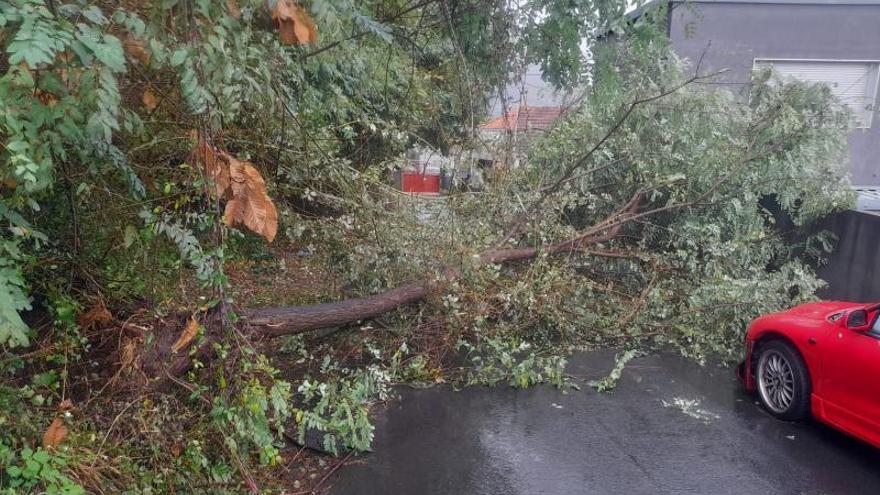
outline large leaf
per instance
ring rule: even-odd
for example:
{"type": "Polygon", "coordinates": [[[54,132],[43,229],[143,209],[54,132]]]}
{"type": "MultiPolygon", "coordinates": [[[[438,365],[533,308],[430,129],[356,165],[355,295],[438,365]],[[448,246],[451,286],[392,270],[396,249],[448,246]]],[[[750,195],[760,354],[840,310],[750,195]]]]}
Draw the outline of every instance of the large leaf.
{"type": "Polygon", "coordinates": [[[232,199],[227,203],[225,211],[225,220],[230,225],[242,224],[252,231],[264,237],[267,241],[272,242],[277,233],[278,221],[278,216],[276,208],[267,192],[265,181],[255,167],[250,163],[232,159],[228,162],[231,181],[232,199]]]}
{"type": "Polygon", "coordinates": [[[198,333],[199,325],[195,317],[191,317],[179,336],[172,346],[171,349],[172,353],[176,353],[185,348],[191,343],[198,333]]]}
{"type": "Polygon", "coordinates": [[[60,446],[68,434],[68,430],[64,425],[62,418],[56,417],[52,422],[45,432],[43,438],[43,446],[49,448],[54,448],[60,446]]]}
{"type": "Polygon", "coordinates": [[[293,0],[278,0],[274,8],[271,13],[273,20],[278,24],[280,36],[282,43],[290,45],[295,44],[301,45],[306,44],[313,44],[317,42],[317,30],[314,21],[305,9],[293,0]]]}
{"type": "Polygon", "coordinates": [[[272,242],[277,234],[278,222],[277,209],[268,194],[264,179],[252,163],[238,160],[227,153],[213,146],[196,131],[192,135],[196,140],[196,145],[193,151],[193,158],[214,185],[217,196],[229,198],[225,210],[225,221],[229,226],[242,225],[255,233],[264,237],[267,241],[272,242]]]}

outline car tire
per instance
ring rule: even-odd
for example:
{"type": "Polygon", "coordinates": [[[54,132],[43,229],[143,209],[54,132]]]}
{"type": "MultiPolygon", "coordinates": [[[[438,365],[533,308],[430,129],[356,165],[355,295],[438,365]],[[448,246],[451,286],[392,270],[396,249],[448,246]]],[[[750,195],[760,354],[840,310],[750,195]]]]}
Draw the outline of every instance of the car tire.
{"type": "Polygon", "coordinates": [[[774,340],[761,345],[759,352],[755,376],[757,385],[758,395],[763,406],[770,414],[780,419],[792,421],[807,419],[810,415],[811,380],[807,367],[798,351],[788,343],[778,340],[774,340]]]}

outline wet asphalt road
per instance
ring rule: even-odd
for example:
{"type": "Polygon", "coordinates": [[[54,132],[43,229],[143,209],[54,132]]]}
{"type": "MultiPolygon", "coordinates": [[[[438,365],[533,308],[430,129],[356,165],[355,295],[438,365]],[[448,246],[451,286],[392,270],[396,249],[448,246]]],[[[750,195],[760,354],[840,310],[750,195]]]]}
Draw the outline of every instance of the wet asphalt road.
{"type": "MultiPolygon", "coordinates": [[[[530,494],[566,495],[577,494],[767,494],[841,495],[880,494],[880,452],[821,425],[784,423],[767,415],[740,388],[729,368],[703,367],[674,356],[656,356],[632,360],[614,392],[599,394],[588,387],[563,393],[549,386],[517,391],[509,388],[471,388],[456,392],[442,386],[426,390],[401,390],[401,399],[377,414],[374,451],[337,472],[332,495],[530,494]]],[[[583,353],[571,359],[567,372],[580,377],[601,378],[612,368],[613,353],[583,353]]]]}

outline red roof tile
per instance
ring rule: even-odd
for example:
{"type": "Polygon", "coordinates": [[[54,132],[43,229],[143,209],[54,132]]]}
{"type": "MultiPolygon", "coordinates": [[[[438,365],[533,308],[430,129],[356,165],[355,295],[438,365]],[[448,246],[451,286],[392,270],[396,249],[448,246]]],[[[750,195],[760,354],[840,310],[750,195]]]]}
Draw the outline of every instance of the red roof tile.
{"type": "Polygon", "coordinates": [[[544,130],[549,129],[552,124],[562,113],[562,108],[558,106],[546,106],[536,107],[523,105],[504,114],[479,126],[480,129],[495,130],[511,130],[515,129],[519,131],[533,129],[544,130]]]}

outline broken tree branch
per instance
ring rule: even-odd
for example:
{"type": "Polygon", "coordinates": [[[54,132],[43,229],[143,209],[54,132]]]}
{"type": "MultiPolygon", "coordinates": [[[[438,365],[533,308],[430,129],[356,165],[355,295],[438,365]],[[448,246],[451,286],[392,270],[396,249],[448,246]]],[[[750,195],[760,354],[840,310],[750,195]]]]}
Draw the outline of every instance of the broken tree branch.
{"type": "MultiPolygon", "coordinates": [[[[402,305],[413,303],[424,299],[432,290],[433,282],[425,281],[407,284],[401,287],[371,296],[331,303],[300,307],[252,310],[245,313],[248,323],[253,327],[258,327],[262,334],[271,337],[301,333],[323,328],[346,324],[380,315],[402,305]]],[[[543,252],[550,254],[584,251],[588,247],[605,242],[616,237],[625,222],[615,221],[634,215],[644,195],[640,191],[623,207],[585,234],[575,238],[544,246],[489,250],[478,255],[479,265],[520,261],[534,258],[543,252]],[[602,224],[608,224],[608,229],[604,228],[602,224]]],[[[448,277],[453,279],[457,276],[454,270],[446,270],[448,277]]]]}
{"type": "MultiPolygon", "coordinates": [[[[512,248],[494,248],[480,253],[476,258],[478,265],[508,263],[533,259],[541,254],[580,253],[600,256],[633,257],[628,253],[617,250],[609,251],[601,245],[618,237],[623,226],[650,216],[706,205],[706,201],[750,164],[782,149],[789,139],[795,137],[799,131],[770,143],[759,152],[753,150],[755,143],[751,142],[745,147],[743,159],[691,200],[643,209],[644,198],[653,188],[638,191],[621,207],[573,238],[546,245],[512,248]]],[[[258,334],[269,338],[302,333],[324,328],[344,325],[375,317],[401,306],[423,300],[435,289],[440,280],[427,280],[411,283],[371,296],[309,306],[245,310],[244,315],[250,328],[258,334]]],[[[191,369],[193,358],[203,359],[211,354],[215,341],[210,338],[201,344],[194,356],[184,355],[176,356],[165,370],[167,377],[179,376],[191,369]]],[[[582,158],[577,165],[568,167],[561,180],[541,191],[541,198],[546,198],[575,173],[586,161],[582,158]]],[[[461,275],[457,270],[446,268],[443,280],[453,280],[461,275]]],[[[635,101],[625,114],[629,115],[636,104],[658,99],[669,92],[664,92],[657,96],[635,101]]],[[[589,152],[587,157],[601,146],[601,141],[589,152]]],[[[609,135],[623,124],[614,125],[609,135]]],[[[515,222],[512,231],[518,230],[515,222]]]]}

